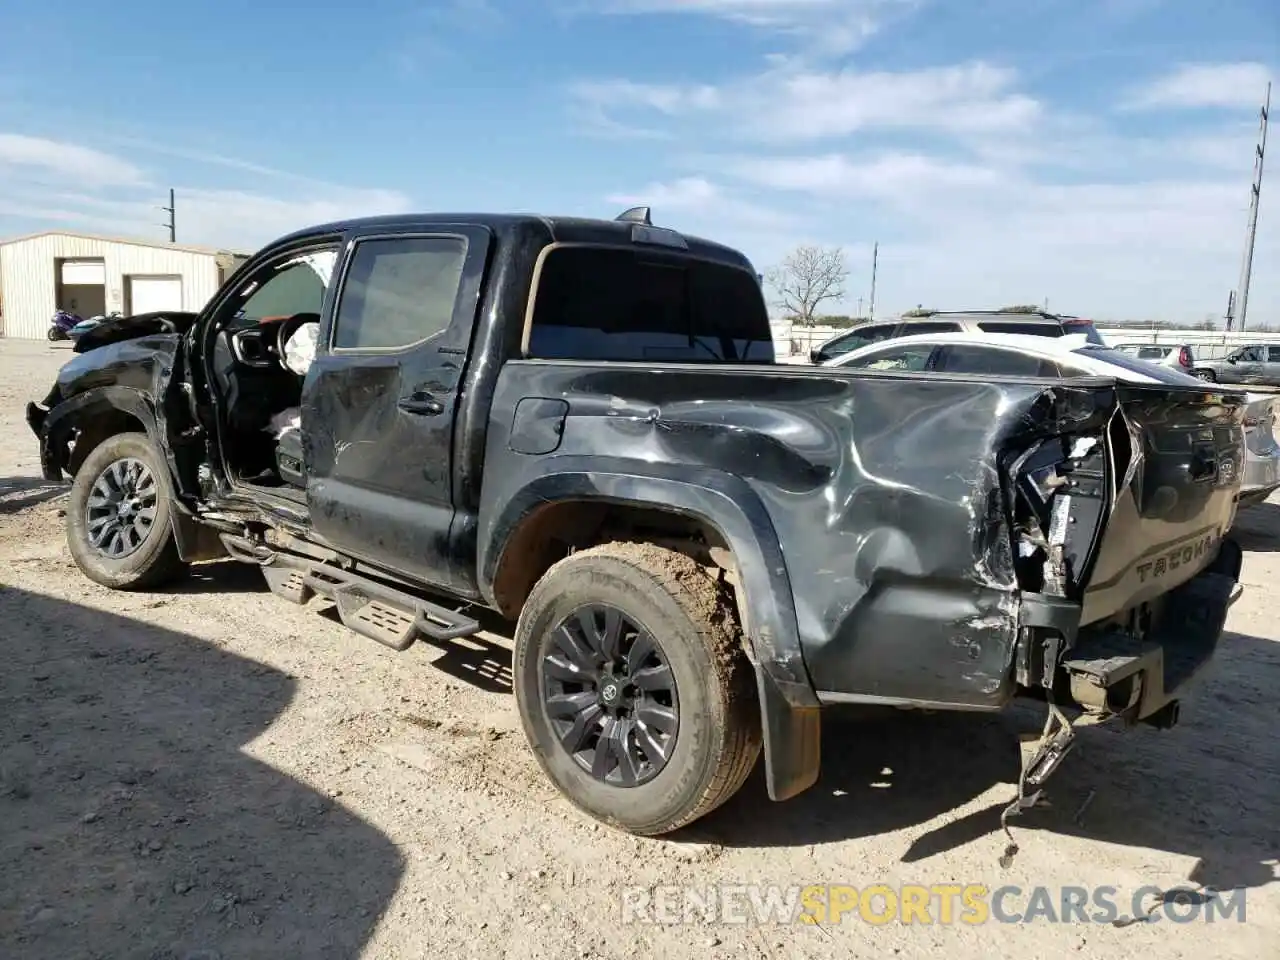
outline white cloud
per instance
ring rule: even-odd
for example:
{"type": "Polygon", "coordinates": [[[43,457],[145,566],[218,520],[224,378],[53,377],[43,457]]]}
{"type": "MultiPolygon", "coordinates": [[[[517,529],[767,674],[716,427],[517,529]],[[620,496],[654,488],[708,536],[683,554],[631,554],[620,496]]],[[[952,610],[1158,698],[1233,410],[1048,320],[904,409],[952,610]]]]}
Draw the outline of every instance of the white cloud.
{"type": "Polygon", "coordinates": [[[850,52],[863,45],[879,28],[884,21],[898,12],[914,7],[919,0],[611,0],[594,12],[637,14],[684,14],[719,18],[798,40],[807,55],[838,55],[850,52]]]}
{"type": "Polygon", "coordinates": [[[963,189],[995,185],[1001,181],[1001,174],[993,168],[963,163],[949,163],[920,154],[906,153],[889,153],[867,160],[857,161],[840,154],[779,157],[746,157],[727,161],[725,168],[735,176],[758,185],[775,189],[810,193],[831,198],[865,197],[904,201],[931,200],[935,191],[963,189]]]}
{"type": "Polygon", "coordinates": [[[136,186],[146,181],[142,170],[127,160],[93,149],[75,144],[12,133],[0,133],[0,175],[10,177],[28,177],[64,179],[82,187],[119,186],[136,186]]]}
{"type": "Polygon", "coordinates": [[[348,187],[291,174],[248,161],[171,146],[131,141],[132,154],[181,157],[197,165],[210,165],[238,171],[245,186],[239,189],[216,189],[184,176],[160,182],[130,160],[98,150],[11,133],[0,133],[0,232],[6,233],[52,225],[125,236],[162,237],[160,204],[167,199],[168,183],[175,183],[179,241],[251,250],[278,236],[304,226],[349,217],[403,212],[410,208],[409,198],[397,191],[348,187]]]}
{"type": "Polygon", "coordinates": [[[1271,79],[1271,71],[1264,64],[1253,62],[1234,63],[1206,63],[1184,64],[1172,72],[1132,91],[1123,104],[1130,109],[1218,107],[1223,108],[1255,108],[1261,106],[1267,82],[1271,79]]]}
{"type": "Polygon", "coordinates": [[[670,211],[694,221],[714,224],[720,229],[735,229],[749,231],[785,230],[797,228],[797,220],[780,211],[744,198],[703,177],[686,177],[667,183],[651,183],[639,191],[613,194],[608,197],[608,202],[621,208],[640,205],[653,207],[655,216],[661,220],[670,211]]]}
{"type": "Polygon", "coordinates": [[[704,125],[713,122],[723,134],[769,142],[791,142],[840,138],[864,130],[929,130],[963,135],[1027,129],[1040,116],[1040,104],[1015,90],[1016,72],[977,60],[963,64],[902,72],[816,71],[785,66],[719,86],[708,84],[644,84],[618,79],[577,83],[570,91],[572,97],[623,127],[645,122],[645,114],[704,125]]]}

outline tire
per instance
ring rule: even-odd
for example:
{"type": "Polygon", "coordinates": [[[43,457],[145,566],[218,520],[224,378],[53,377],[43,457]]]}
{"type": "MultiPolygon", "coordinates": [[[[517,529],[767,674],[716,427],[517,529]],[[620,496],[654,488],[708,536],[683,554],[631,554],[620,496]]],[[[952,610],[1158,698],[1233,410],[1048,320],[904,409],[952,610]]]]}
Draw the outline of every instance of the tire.
{"type": "Polygon", "coordinates": [[[1194,370],[1192,375],[1201,380],[1207,382],[1217,382],[1216,374],[1212,370],[1204,369],[1194,370]]]}
{"type": "Polygon", "coordinates": [[[56,327],[50,326],[47,332],[47,339],[51,342],[55,342],[63,339],[63,333],[56,327]]]}
{"type": "MultiPolygon", "coordinates": [[[[689,557],[647,544],[611,543],[575,553],[554,565],[535,585],[521,613],[515,637],[514,688],[521,721],[532,750],[548,777],[575,806],[594,818],[633,834],[653,836],[671,832],[706,815],[734,795],[750,774],[761,749],[759,710],[752,669],[741,646],[735,610],[721,587],[689,557]],[[619,667],[618,676],[635,678],[645,689],[621,680],[614,689],[635,697],[631,707],[611,708],[606,700],[611,674],[593,684],[562,684],[567,647],[559,626],[581,629],[577,616],[586,610],[596,627],[594,654],[607,647],[608,615],[622,619],[616,664],[641,656],[642,662],[619,667]],[[561,743],[578,729],[571,724],[591,713],[589,706],[572,720],[552,718],[547,702],[565,704],[569,696],[580,697],[576,704],[595,702],[597,731],[608,725],[611,711],[619,710],[612,728],[635,761],[620,763],[603,779],[588,767],[601,746],[574,755],[561,743]],[[678,722],[670,735],[652,720],[669,716],[672,702],[678,722]],[[658,764],[654,750],[642,751],[641,738],[664,747],[665,759],[658,764]],[[647,634],[655,651],[650,658],[636,652],[647,634]],[[670,683],[670,691],[649,689],[663,682],[670,683]],[[581,694],[553,691],[581,687],[581,694]],[[634,775],[635,784],[626,785],[627,771],[634,775]]],[[[616,761],[619,751],[605,749],[616,761]]]]}
{"type": "Polygon", "coordinates": [[[143,433],[113,434],[89,452],[77,472],[71,487],[66,519],[68,545],[75,563],[87,577],[100,585],[119,590],[143,590],[158,587],[179,577],[187,568],[178,554],[172,527],[172,491],[167,465],[143,433]],[[115,556],[95,545],[91,537],[91,529],[100,529],[104,509],[91,503],[91,496],[97,501],[95,487],[101,479],[109,485],[108,470],[115,467],[138,476],[147,476],[129,464],[142,464],[153,481],[152,487],[140,486],[141,496],[132,498],[135,503],[153,504],[150,524],[144,530],[134,525],[132,537],[141,539],[135,544],[122,539],[123,555],[115,556]],[[146,496],[147,489],[154,489],[154,496],[146,496]]]}

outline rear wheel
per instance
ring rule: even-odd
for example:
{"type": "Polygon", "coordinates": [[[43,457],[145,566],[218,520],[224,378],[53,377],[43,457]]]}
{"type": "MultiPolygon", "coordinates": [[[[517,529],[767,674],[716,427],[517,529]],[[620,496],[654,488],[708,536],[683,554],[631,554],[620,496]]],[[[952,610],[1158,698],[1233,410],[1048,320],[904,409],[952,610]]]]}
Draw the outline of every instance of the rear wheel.
{"type": "Polygon", "coordinates": [[[593,817],[638,835],[655,835],[672,831],[709,813],[741,788],[760,752],[760,724],[751,668],[741,648],[736,618],[719,585],[689,557],[649,545],[613,543],[576,553],[552,567],[534,588],[522,611],[515,640],[515,691],[522,724],[543,770],[569,800],[593,817]]]}
{"type": "Polygon", "coordinates": [[[166,466],[143,433],[124,433],[108,437],[91,451],[77,470],[66,515],[69,549],[78,567],[91,580],[114,589],[149,589],[178,577],[186,568],[179,555],[172,528],[172,493],[166,466]]]}
{"type": "Polygon", "coordinates": [[[1204,369],[1200,369],[1193,371],[1193,375],[1202,381],[1211,382],[1216,382],[1217,380],[1216,374],[1212,370],[1204,369]]]}

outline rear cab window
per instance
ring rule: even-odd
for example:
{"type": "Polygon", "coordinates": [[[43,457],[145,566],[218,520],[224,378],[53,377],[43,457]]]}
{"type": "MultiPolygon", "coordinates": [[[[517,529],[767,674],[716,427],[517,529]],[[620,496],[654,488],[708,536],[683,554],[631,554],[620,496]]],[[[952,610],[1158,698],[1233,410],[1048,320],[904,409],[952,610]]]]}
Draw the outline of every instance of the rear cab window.
{"type": "Polygon", "coordinates": [[[693,363],[774,363],[775,353],[766,305],[757,275],[739,266],[663,252],[610,247],[568,245],[549,249],[537,277],[530,323],[525,333],[524,355],[534,359],[693,363]]]}

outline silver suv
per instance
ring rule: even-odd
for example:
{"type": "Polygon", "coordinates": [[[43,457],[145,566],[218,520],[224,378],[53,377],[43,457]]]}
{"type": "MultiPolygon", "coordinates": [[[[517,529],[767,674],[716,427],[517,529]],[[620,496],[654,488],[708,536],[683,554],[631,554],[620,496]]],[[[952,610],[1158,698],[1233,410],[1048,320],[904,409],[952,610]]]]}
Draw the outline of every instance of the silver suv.
{"type": "Polygon", "coordinates": [[[1017,334],[1056,337],[1083,333],[1091,344],[1106,345],[1090,320],[1047,313],[1010,313],[991,311],[964,311],[960,312],[942,312],[920,317],[906,317],[860,325],[827,341],[810,352],[811,363],[819,364],[874,343],[893,338],[913,335],[957,332],[1017,334]]]}

